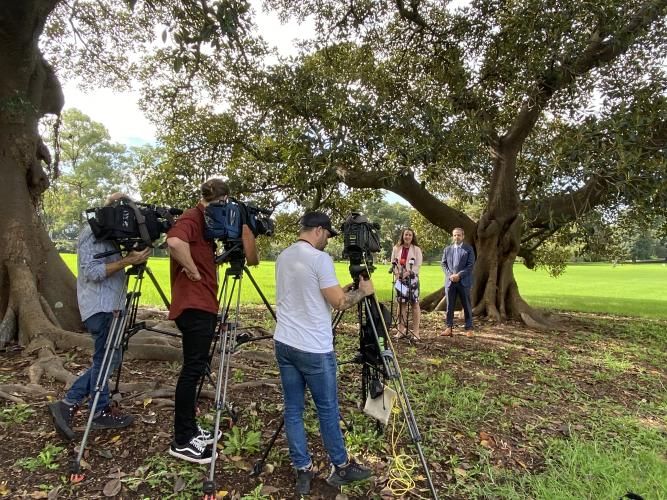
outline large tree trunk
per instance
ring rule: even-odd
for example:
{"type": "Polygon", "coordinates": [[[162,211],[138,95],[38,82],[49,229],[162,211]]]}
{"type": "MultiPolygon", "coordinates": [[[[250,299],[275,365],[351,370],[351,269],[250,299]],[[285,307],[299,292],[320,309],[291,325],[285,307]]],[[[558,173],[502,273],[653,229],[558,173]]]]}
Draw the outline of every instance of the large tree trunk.
{"type": "MultiPolygon", "coordinates": [[[[494,154],[495,166],[489,190],[489,197],[486,209],[478,223],[475,234],[466,234],[466,240],[475,247],[476,259],[473,275],[473,287],[471,295],[474,315],[487,317],[494,321],[519,320],[534,328],[557,328],[545,314],[528,305],[521,296],[513,272],[513,266],[520,249],[522,223],[518,193],[515,178],[516,147],[511,145],[503,145],[501,140],[494,154]]],[[[426,310],[442,309],[444,288],[425,296],[421,306],[426,310]]]]}
{"type": "Polygon", "coordinates": [[[38,120],[47,113],[59,114],[63,105],[62,89],[51,67],[47,64],[38,48],[38,40],[47,17],[58,1],[25,0],[20,2],[3,2],[0,8],[0,116],[0,197],[2,201],[2,216],[0,220],[0,315],[0,330],[5,338],[20,331],[19,341],[26,345],[43,336],[56,341],[72,334],[63,330],[79,330],[81,325],[77,309],[75,279],[58,254],[40,222],[36,209],[40,197],[49,184],[42,165],[50,162],[50,155],[38,133],[38,120]]]}

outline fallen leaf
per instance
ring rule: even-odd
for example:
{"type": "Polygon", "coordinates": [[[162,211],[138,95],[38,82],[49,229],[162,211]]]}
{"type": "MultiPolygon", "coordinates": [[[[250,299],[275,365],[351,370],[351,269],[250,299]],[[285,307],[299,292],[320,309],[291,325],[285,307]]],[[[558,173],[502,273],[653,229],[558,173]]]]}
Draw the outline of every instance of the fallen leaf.
{"type": "Polygon", "coordinates": [[[224,498],[228,495],[228,491],[224,490],[220,490],[216,492],[216,500],[224,498]]]}
{"type": "Polygon", "coordinates": [[[340,493],[342,494],[336,494],[335,500],[348,500],[348,495],[340,493]]]}
{"type": "Polygon", "coordinates": [[[48,493],[45,491],[41,491],[37,490],[39,491],[35,491],[28,495],[29,498],[38,499],[44,499],[48,498],[48,493]]]}
{"type": "Polygon", "coordinates": [[[268,463],[264,465],[264,469],[263,472],[267,474],[271,474],[273,473],[275,469],[275,465],[271,464],[272,463],[268,463]]]}
{"type": "Polygon", "coordinates": [[[186,485],[185,480],[180,476],[178,476],[175,481],[174,486],[174,493],[178,493],[184,490],[186,485]]]}
{"type": "Polygon", "coordinates": [[[143,400],[143,405],[145,409],[152,401],[152,398],[148,397],[143,400]]]}
{"type": "Polygon", "coordinates": [[[121,438],[121,436],[119,435],[114,435],[109,441],[110,443],[114,443],[118,442],[121,438]]]}
{"type": "Polygon", "coordinates": [[[1,482],[0,483],[0,495],[4,496],[8,495],[11,491],[11,490],[8,485],[7,481],[3,481],[1,482]]]}
{"type": "Polygon", "coordinates": [[[455,468],[454,471],[455,475],[460,476],[458,477],[464,478],[468,475],[466,470],[462,468],[455,468]]]}
{"type": "Polygon", "coordinates": [[[111,459],[114,457],[113,456],[112,452],[106,449],[96,449],[97,453],[102,457],[107,459],[111,459]]]}
{"type": "Polygon", "coordinates": [[[108,497],[112,497],[117,495],[120,493],[122,486],[120,479],[116,478],[106,483],[103,489],[103,494],[108,497]]]}
{"type": "Polygon", "coordinates": [[[146,415],[142,415],[142,419],[141,417],[142,422],[149,424],[155,424],[157,421],[157,413],[153,411],[149,411],[146,415]]]}
{"type": "Polygon", "coordinates": [[[49,491],[47,496],[47,500],[55,500],[58,498],[61,487],[62,486],[58,486],[53,489],[49,491]]]}
{"type": "Polygon", "coordinates": [[[90,470],[91,470],[91,466],[90,465],[85,459],[81,459],[80,464],[81,469],[90,470]]]}
{"type": "Polygon", "coordinates": [[[270,495],[275,493],[279,493],[280,489],[269,485],[264,485],[261,490],[261,494],[264,495],[270,495]]]}

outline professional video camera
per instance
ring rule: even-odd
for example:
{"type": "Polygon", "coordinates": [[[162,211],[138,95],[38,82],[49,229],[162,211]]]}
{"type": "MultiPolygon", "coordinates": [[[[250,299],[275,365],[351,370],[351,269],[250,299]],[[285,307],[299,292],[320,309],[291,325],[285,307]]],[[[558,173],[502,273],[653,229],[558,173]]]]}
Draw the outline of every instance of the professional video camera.
{"type": "Polygon", "coordinates": [[[274,222],[270,217],[272,211],[258,207],[250,203],[246,203],[230,198],[230,201],[222,203],[212,203],[207,206],[205,212],[205,220],[206,224],[205,235],[206,239],[212,240],[216,239],[223,241],[241,239],[243,224],[247,225],[255,236],[262,235],[273,236],[275,228],[274,222]]]}
{"type": "Polygon", "coordinates": [[[151,204],[137,203],[126,198],[122,198],[107,206],[87,209],[86,216],[95,238],[99,241],[112,241],[118,243],[120,247],[126,250],[132,249],[137,250],[153,246],[153,242],[170,229],[174,222],[174,217],[182,214],[182,209],[163,207],[151,204]]]}
{"type": "Polygon", "coordinates": [[[221,203],[212,203],[207,206],[205,212],[205,238],[209,240],[220,240],[223,244],[224,252],[216,257],[216,263],[229,262],[237,266],[244,260],[250,265],[255,265],[259,263],[259,257],[255,243],[255,239],[257,235],[273,236],[275,229],[274,221],[270,217],[272,211],[260,208],[250,203],[245,203],[229,197],[229,201],[221,203]],[[244,225],[249,229],[244,232],[244,225]]]}
{"type": "Polygon", "coordinates": [[[344,245],[342,254],[343,258],[349,258],[350,262],[350,272],[354,280],[357,280],[360,274],[364,272],[369,275],[374,271],[373,258],[372,254],[381,251],[379,231],[380,227],[378,223],[370,223],[366,217],[360,213],[356,212],[352,212],[341,226],[341,231],[344,237],[344,245]]]}

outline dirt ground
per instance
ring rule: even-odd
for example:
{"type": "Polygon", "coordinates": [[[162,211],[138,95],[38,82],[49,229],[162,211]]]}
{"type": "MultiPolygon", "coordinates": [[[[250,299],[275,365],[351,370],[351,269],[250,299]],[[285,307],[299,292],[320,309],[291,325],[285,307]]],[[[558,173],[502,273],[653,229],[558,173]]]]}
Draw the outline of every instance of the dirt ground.
{"type": "MultiPolygon", "coordinates": [[[[556,369],[565,358],[582,359],[592,347],[583,340],[587,335],[600,336],[599,324],[593,315],[559,314],[559,320],[566,328],[560,332],[537,332],[515,323],[497,325],[478,321],[474,338],[465,337],[459,328],[453,337],[441,337],[443,317],[439,312],[424,315],[421,341],[395,340],[394,349],[405,376],[406,386],[424,439],[422,443],[436,489],[450,498],[460,498],[449,486],[463,480],[478,460],[482,448],[495,466],[524,473],[540,471],[544,458],[534,431],[543,436],[566,436],[587,423],[578,402],[559,398],[543,398],[544,391],[570,383],[589,398],[611,400],[620,407],[633,408],[642,397],[656,388],[641,382],[635,391],[592,373],[590,367],[576,362],[563,365],[566,369],[556,369]],[[444,372],[450,373],[458,388],[488,381],[481,406],[492,405],[500,411],[481,413],[470,422],[429,412],[422,398],[435,397],[428,392],[428,379],[444,372]],[[556,368],[544,379],[544,367],[556,368]]],[[[159,392],[131,391],[133,384],[145,382],[164,389],[174,388],[180,366],[176,363],[127,360],[123,366],[120,380],[130,388],[122,394],[122,408],[136,417],[134,425],[121,431],[92,431],[83,462],[85,479],[76,485],[69,482],[69,464],[78,449],[87,416],[85,410],[77,416],[74,442],[63,441],[55,432],[45,404],[64,395],[63,385],[44,380],[48,395],[27,401],[27,418],[21,419],[12,402],[0,401],[5,420],[0,420],[0,478],[0,498],[194,498],[208,467],[187,465],[166,455],[172,434],[173,407],[169,396],[161,397],[159,392]],[[38,459],[38,466],[26,466],[28,458],[38,459]],[[54,458],[38,458],[50,449],[54,458]]],[[[270,340],[241,345],[230,369],[228,400],[238,412],[237,426],[245,432],[255,429],[262,438],[247,452],[222,454],[216,465],[216,487],[221,498],[293,498],[294,475],[290,466],[284,434],[279,437],[260,477],[251,477],[249,473],[260,453],[281,421],[281,392],[270,340]]],[[[374,479],[359,489],[341,493],[325,484],[326,458],[315,428],[309,427],[311,450],[320,473],[314,482],[311,498],[395,497],[400,495],[386,488],[392,455],[390,432],[369,439],[368,451],[357,458],[374,468],[374,479]]],[[[356,424],[369,419],[360,412],[360,373],[357,365],[343,364],[340,377],[342,418],[356,424]]],[[[1,352],[0,383],[27,383],[26,371],[33,360],[14,345],[1,352]]],[[[338,330],[339,359],[344,362],[354,356],[357,328],[353,314],[346,315],[338,330]]],[[[399,446],[417,462],[412,474],[416,485],[405,497],[430,497],[425,478],[405,432],[399,446]]],[[[81,350],[63,354],[68,369],[75,373],[89,367],[89,354],[81,350]]],[[[647,364],[625,376],[653,375],[657,383],[667,384],[667,372],[647,364]]],[[[242,311],[246,325],[264,325],[263,311],[254,308],[242,311]]],[[[230,437],[230,416],[224,412],[221,424],[230,437]]],[[[200,402],[203,414],[210,410],[211,400],[203,397],[200,402]]],[[[204,389],[209,396],[213,386],[208,382],[204,389]]],[[[364,429],[373,428],[368,422],[361,424],[364,429]]]]}

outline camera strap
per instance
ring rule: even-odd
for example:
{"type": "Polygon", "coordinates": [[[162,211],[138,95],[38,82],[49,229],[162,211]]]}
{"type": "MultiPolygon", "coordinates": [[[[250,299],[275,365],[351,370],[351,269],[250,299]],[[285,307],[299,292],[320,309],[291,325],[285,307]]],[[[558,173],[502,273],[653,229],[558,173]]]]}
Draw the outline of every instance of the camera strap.
{"type": "Polygon", "coordinates": [[[141,238],[145,242],[148,247],[152,246],[152,241],[147,228],[146,223],[146,219],[144,215],[140,210],[138,206],[132,200],[127,200],[126,204],[131,207],[134,212],[138,227],[141,238]]]}

